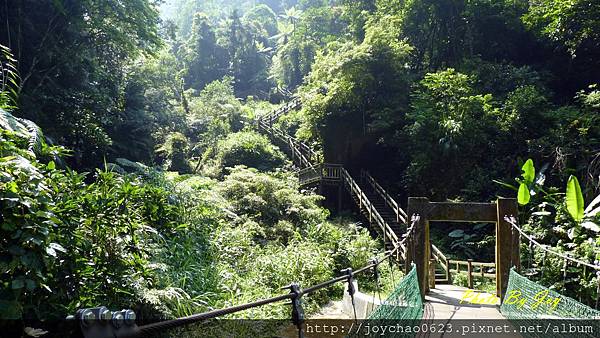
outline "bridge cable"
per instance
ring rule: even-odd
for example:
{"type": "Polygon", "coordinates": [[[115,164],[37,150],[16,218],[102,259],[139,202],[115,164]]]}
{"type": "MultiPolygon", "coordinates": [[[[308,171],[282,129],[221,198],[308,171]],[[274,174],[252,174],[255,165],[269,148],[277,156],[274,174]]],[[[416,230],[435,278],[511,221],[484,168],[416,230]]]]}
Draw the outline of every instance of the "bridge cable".
{"type": "Polygon", "coordinates": [[[589,267],[598,271],[600,271],[600,265],[591,264],[587,262],[569,256],[555,251],[547,248],[547,246],[542,244],[538,242],[530,236],[525,233],[516,223],[516,220],[514,216],[505,216],[504,220],[510,224],[514,228],[524,237],[532,243],[548,253],[562,258],[566,261],[570,261],[575,263],[589,267]]]}
{"type": "MultiPolygon", "coordinates": [[[[563,285],[566,281],[568,262],[570,261],[579,265],[583,265],[585,267],[589,267],[596,270],[596,275],[598,282],[597,290],[596,295],[596,304],[595,308],[597,309],[600,301],[600,265],[592,264],[589,263],[576,258],[571,257],[565,254],[563,254],[547,248],[546,246],[538,242],[530,236],[525,233],[517,224],[517,221],[515,217],[511,215],[512,216],[505,216],[504,220],[507,222],[531,243],[532,243],[540,248],[545,251],[544,260],[545,261],[546,254],[551,254],[559,257],[564,259],[563,271],[563,285]]],[[[599,263],[596,260],[595,263],[599,263]]],[[[543,268],[542,271],[543,274],[543,268]]]]}

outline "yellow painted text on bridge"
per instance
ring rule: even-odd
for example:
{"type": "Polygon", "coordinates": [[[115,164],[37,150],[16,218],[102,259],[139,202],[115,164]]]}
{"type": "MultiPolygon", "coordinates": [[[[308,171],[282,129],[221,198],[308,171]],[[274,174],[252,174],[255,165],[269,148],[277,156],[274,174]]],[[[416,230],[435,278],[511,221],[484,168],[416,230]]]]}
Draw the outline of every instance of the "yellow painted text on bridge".
{"type": "MultiPolygon", "coordinates": [[[[537,293],[531,298],[524,296],[522,290],[510,290],[507,295],[504,302],[507,305],[514,305],[520,309],[524,307],[535,310],[543,306],[548,307],[550,311],[554,311],[560,303],[561,299],[560,297],[551,297],[548,290],[544,290],[537,293]]],[[[460,301],[461,304],[466,303],[476,304],[499,305],[500,303],[500,299],[494,295],[476,292],[472,290],[466,290],[460,301]]]]}
{"type": "Polygon", "coordinates": [[[465,303],[478,304],[497,305],[501,304],[499,298],[493,295],[484,293],[476,292],[472,290],[466,290],[463,295],[460,301],[461,304],[465,303]]]}
{"type": "Polygon", "coordinates": [[[549,290],[543,290],[537,293],[531,298],[524,296],[520,290],[511,290],[507,295],[505,299],[504,303],[508,305],[514,305],[520,309],[526,306],[534,311],[542,306],[548,307],[550,311],[554,311],[560,303],[561,299],[560,297],[555,297],[549,296],[549,290]]]}

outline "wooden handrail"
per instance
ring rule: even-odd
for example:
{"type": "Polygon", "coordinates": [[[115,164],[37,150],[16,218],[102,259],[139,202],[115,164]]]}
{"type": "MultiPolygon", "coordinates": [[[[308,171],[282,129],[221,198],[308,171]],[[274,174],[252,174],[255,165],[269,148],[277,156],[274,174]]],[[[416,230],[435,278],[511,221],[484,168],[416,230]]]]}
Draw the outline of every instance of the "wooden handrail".
{"type": "Polygon", "coordinates": [[[449,264],[449,271],[456,271],[457,273],[461,272],[460,270],[460,266],[467,266],[467,272],[466,270],[468,282],[469,289],[473,287],[473,275],[479,275],[485,278],[496,279],[496,273],[486,273],[484,269],[485,267],[489,267],[496,268],[496,263],[474,262],[471,260],[466,261],[454,260],[448,260],[449,264]],[[473,271],[473,266],[479,266],[479,272],[477,273],[473,271]],[[450,268],[453,264],[457,267],[454,269],[450,268]]]}
{"type": "Polygon", "coordinates": [[[398,223],[402,223],[407,224],[407,214],[383,187],[372,177],[368,171],[363,171],[363,174],[367,180],[367,181],[372,187],[384,200],[389,207],[393,210],[396,215],[398,223]]]}
{"type": "MultiPolygon", "coordinates": [[[[266,132],[280,141],[288,145],[292,154],[292,159],[298,163],[301,169],[298,173],[299,179],[301,184],[308,184],[322,180],[341,180],[343,185],[347,187],[351,193],[358,197],[360,207],[368,211],[370,221],[380,227],[383,233],[384,244],[388,238],[395,248],[400,247],[400,255],[406,260],[405,253],[406,249],[394,231],[376,209],[363,191],[347,171],[339,164],[320,163],[319,155],[310,147],[276,127],[273,126],[273,122],[282,115],[297,107],[302,104],[298,98],[294,100],[278,109],[272,113],[259,119],[257,125],[266,132]]],[[[387,196],[386,202],[393,203],[393,208],[403,223],[406,223],[406,214],[390,196],[371,177],[371,179],[378,187],[378,192],[387,196]]]]}
{"type": "Polygon", "coordinates": [[[288,135],[284,132],[278,128],[273,127],[266,122],[259,120],[258,125],[265,131],[276,138],[280,141],[287,144],[289,146],[292,153],[293,160],[297,161],[301,168],[306,168],[312,166],[314,162],[318,162],[319,158],[318,154],[308,146],[295,138],[288,135]]]}
{"type": "Polygon", "coordinates": [[[405,259],[405,246],[401,244],[397,234],[392,229],[379,213],[357,183],[351,176],[345,168],[340,167],[342,178],[345,185],[350,191],[350,193],[356,195],[359,200],[359,205],[364,209],[366,209],[369,214],[370,221],[373,222],[380,227],[385,238],[389,239],[396,249],[400,245],[401,249],[400,251],[403,259],[405,259]]]}
{"type": "MultiPolygon", "coordinates": [[[[470,264],[486,267],[496,267],[496,265],[495,263],[477,262],[473,262],[470,264]]],[[[449,260],[449,261],[451,264],[468,265],[469,262],[467,261],[455,260],[449,260]]]]}
{"type": "Polygon", "coordinates": [[[270,113],[260,117],[259,120],[266,123],[270,125],[276,121],[279,117],[289,112],[298,108],[301,104],[301,100],[296,97],[274,111],[270,113]]]}
{"type": "Polygon", "coordinates": [[[431,247],[432,245],[433,252],[440,256],[440,258],[444,259],[445,260],[447,259],[445,255],[441,252],[441,250],[434,245],[432,243],[431,247]]]}
{"type": "Polygon", "coordinates": [[[450,280],[450,268],[449,261],[446,256],[442,253],[440,249],[436,247],[432,242],[431,244],[431,255],[434,260],[441,265],[444,270],[446,280],[447,280],[448,283],[450,280]]]}

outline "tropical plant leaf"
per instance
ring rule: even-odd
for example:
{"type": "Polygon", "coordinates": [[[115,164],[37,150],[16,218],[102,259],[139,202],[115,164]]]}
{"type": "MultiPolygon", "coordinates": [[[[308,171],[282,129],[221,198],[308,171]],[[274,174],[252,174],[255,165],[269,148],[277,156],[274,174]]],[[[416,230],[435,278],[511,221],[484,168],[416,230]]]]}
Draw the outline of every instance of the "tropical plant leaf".
{"type": "Polygon", "coordinates": [[[527,205],[530,201],[531,197],[529,189],[527,184],[523,183],[521,183],[518,190],[518,203],[521,205],[527,205]]]}
{"type": "Polygon", "coordinates": [[[28,135],[29,132],[25,124],[23,124],[22,119],[17,118],[7,111],[1,108],[0,109],[0,128],[8,130],[18,134],[24,137],[28,135]]]}
{"type": "Polygon", "coordinates": [[[567,209],[570,215],[577,221],[581,221],[584,216],[584,201],[579,182],[577,178],[572,175],[569,179],[567,184],[566,195],[566,199],[567,209]]]}
{"type": "Polygon", "coordinates": [[[460,229],[458,229],[453,231],[447,236],[454,238],[459,238],[464,236],[464,231],[460,229]]]}
{"type": "Polygon", "coordinates": [[[535,168],[532,160],[530,159],[525,162],[522,168],[523,173],[522,176],[525,181],[525,183],[530,184],[534,183],[534,181],[536,177],[535,172],[535,168]]]}

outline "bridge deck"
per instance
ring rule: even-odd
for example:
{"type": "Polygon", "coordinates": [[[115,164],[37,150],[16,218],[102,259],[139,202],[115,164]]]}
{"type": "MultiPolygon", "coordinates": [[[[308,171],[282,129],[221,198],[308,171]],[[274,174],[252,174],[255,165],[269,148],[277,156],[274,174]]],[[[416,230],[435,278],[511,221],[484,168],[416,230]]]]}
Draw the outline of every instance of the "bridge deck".
{"type": "Polygon", "coordinates": [[[499,310],[499,298],[491,294],[458,286],[442,284],[431,290],[426,296],[426,301],[424,318],[437,320],[442,319],[452,320],[453,319],[504,319],[499,310]],[[464,296],[465,300],[461,303],[464,296]]]}
{"type": "MultiPolygon", "coordinates": [[[[426,296],[423,322],[430,322],[438,324],[443,323],[453,324],[454,319],[458,321],[453,326],[454,332],[419,334],[419,338],[429,337],[432,338],[453,338],[464,337],[460,331],[460,327],[469,323],[471,319],[482,320],[491,320],[506,319],[499,311],[499,298],[491,294],[458,286],[450,285],[436,285],[436,288],[431,290],[426,296]]],[[[489,338],[500,337],[507,337],[507,335],[488,333],[484,336],[489,338]]],[[[520,337],[517,333],[513,337],[520,337]]]]}

